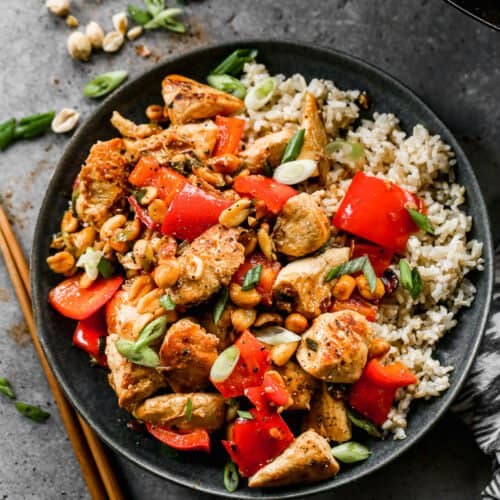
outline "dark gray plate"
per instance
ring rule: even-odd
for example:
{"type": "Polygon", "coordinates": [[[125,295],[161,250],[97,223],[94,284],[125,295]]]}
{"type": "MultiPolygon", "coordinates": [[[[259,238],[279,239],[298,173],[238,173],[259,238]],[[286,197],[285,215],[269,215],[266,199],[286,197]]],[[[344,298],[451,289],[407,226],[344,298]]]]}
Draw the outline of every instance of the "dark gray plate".
{"type": "Polygon", "coordinates": [[[404,452],[428,430],[447,409],[463,382],[478,348],[489,310],[493,271],[492,248],[487,211],[471,166],[451,133],[429,108],[408,89],[388,75],[358,59],[335,51],[292,43],[272,41],[250,41],[229,44],[198,50],[161,65],[123,87],[108,99],[76,133],[57,167],[42,205],[36,229],[32,254],[32,284],[34,307],[39,334],[50,364],[70,401],[107,444],[137,464],[165,478],[186,486],[214,494],[237,498],[281,498],[298,497],[331,489],[361,477],[378,469],[404,452]],[[116,398],[101,369],[91,368],[86,355],[71,345],[71,335],[75,324],[55,313],[47,304],[48,291],[60,280],[45,265],[52,234],[58,231],[60,216],[67,207],[73,180],[93,143],[116,136],[108,121],[115,108],[126,116],[141,121],[147,105],[161,102],[160,85],[162,78],[169,73],[180,73],[202,81],[211,69],[234,49],[241,47],[253,47],[259,50],[258,60],[267,65],[272,73],[303,73],[307,79],[314,77],[333,79],[341,88],[366,90],[373,98],[374,108],[379,111],[395,112],[401,119],[402,127],[409,132],[416,123],[422,123],[434,133],[440,134],[456,153],[458,162],[458,180],[467,187],[469,213],[473,216],[474,224],[471,236],[484,242],[485,271],[471,276],[478,290],[473,306],[460,314],[458,326],[442,340],[436,355],[446,364],[455,365],[449,390],[440,398],[414,404],[408,420],[408,438],[403,441],[367,441],[373,453],[369,460],[356,466],[345,467],[334,480],[312,485],[301,485],[266,492],[240,488],[235,494],[228,494],[223,486],[222,467],[225,461],[224,455],[219,449],[213,457],[190,455],[181,463],[162,453],[160,444],[151,437],[130,431],[125,427],[130,415],[118,408],[116,398]]]}
{"type": "Polygon", "coordinates": [[[494,29],[500,30],[500,7],[497,0],[445,0],[449,3],[464,13],[494,29]]]}

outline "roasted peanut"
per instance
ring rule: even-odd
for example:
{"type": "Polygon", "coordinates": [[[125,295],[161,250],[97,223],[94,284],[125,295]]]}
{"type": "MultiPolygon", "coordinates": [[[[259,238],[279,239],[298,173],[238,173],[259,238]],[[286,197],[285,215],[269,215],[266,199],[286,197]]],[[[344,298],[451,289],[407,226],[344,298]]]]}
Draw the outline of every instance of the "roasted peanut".
{"type": "Polygon", "coordinates": [[[371,341],[368,352],[369,358],[380,358],[384,356],[390,349],[390,344],[385,340],[379,337],[375,337],[371,341]]]}
{"type": "Polygon", "coordinates": [[[161,122],[165,121],[164,110],[163,106],[159,105],[151,105],[146,108],[146,112],[145,112],[148,119],[153,122],[161,122]]]}
{"type": "Polygon", "coordinates": [[[238,226],[244,222],[250,214],[251,200],[243,198],[234,203],[226,209],[222,211],[219,217],[219,223],[228,228],[234,227],[238,226]]]}
{"type": "Polygon", "coordinates": [[[232,302],[236,305],[243,308],[251,308],[255,307],[260,303],[261,297],[257,290],[253,289],[246,291],[242,290],[241,286],[235,283],[231,283],[229,290],[229,294],[232,302]]]}
{"type": "Polygon", "coordinates": [[[117,52],[122,46],[124,42],[124,36],[121,32],[117,31],[112,31],[107,33],[104,38],[102,43],[102,47],[104,51],[110,53],[117,52]]]}
{"type": "Polygon", "coordinates": [[[153,200],[155,200],[158,194],[158,190],[156,187],[152,186],[148,186],[142,189],[143,194],[140,200],[140,204],[142,205],[146,205],[150,204],[153,200]]]}
{"type": "Polygon", "coordinates": [[[59,16],[64,17],[69,13],[70,8],[70,4],[69,0],[46,0],[46,6],[52,14],[59,16]]]}
{"type": "Polygon", "coordinates": [[[237,308],[231,312],[231,320],[232,324],[236,331],[241,332],[251,327],[254,322],[256,318],[257,313],[255,309],[251,309],[237,308]]]}
{"type": "Polygon", "coordinates": [[[122,228],[125,224],[127,220],[124,214],[118,214],[111,217],[105,221],[101,227],[100,232],[100,240],[107,240],[111,238],[118,229],[122,228]]]}
{"type": "Polygon", "coordinates": [[[67,233],[71,233],[75,232],[78,228],[78,220],[73,214],[72,210],[67,210],[64,214],[61,223],[61,231],[67,233]]]}
{"type": "Polygon", "coordinates": [[[184,267],[189,279],[196,281],[200,279],[203,273],[204,269],[204,264],[201,258],[195,255],[190,255],[186,257],[184,263],[184,267]]]}
{"type": "Polygon", "coordinates": [[[129,302],[133,305],[143,296],[155,288],[154,283],[152,279],[149,275],[143,275],[136,278],[130,287],[128,295],[129,295],[129,302]]]}
{"type": "Polygon", "coordinates": [[[282,325],[283,323],[283,318],[277,313],[264,312],[259,314],[253,325],[255,327],[261,327],[267,324],[271,324],[282,325]]]}
{"type": "Polygon", "coordinates": [[[221,187],[225,186],[225,181],[223,175],[215,172],[204,166],[197,165],[192,167],[192,172],[198,177],[204,180],[213,186],[217,187],[221,187]]]}
{"type": "Polygon", "coordinates": [[[164,289],[173,286],[177,281],[179,277],[180,273],[180,267],[178,261],[174,258],[170,258],[170,259],[162,261],[162,263],[155,268],[153,272],[153,278],[158,287],[164,289]]]}
{"type": "Polygon", "coordinates": [[[130,40],[135,40],[140,37],[143,33],[144,29],[142,26],[134,26],[134,27],[127,31],[127,38],[130,40]]]}
{"type": "Polygon", "coordinates": [[[301,314],[297,313],[289,314],[285,320],[285,328],[293,332],[298,334],[302,334],[308,327],[308,320],[301,314]]]}
{"type": "Polygon", "coordinates": [[[169,262],[170,258],[176,255],[177,249],[177,244],[176,240],[172,237],[165,237],[162,241],[160,247],[157,252],[157,259],[159,264],[162,264],[164,261],[169,262]]]}
{"type": "Polygon", "coordinates": [[[104,37],[104,33],[100,25],[94,21],[92,21],[87,25],[85,33],[91,44],[94,49],[101,49],[104,37]]]}
{"type": "Polygon", "coordinates": [[[128,24],[127,14],[124,12],[120,12],[112,16],[112,22],[115,29],[117,31],[123,35],[127,32],[128,24]]]}
{"type": "Polygon", "coordinates": [[[271,347],[271,359],[273,363],[277,366],[284,366],[288,362],[295,352],[299,344],[298,340],[297,342],[292,342],[276,345],[271,347]]]}
{"type": "Polygon", "coordinates": [[[137,311],[141,314],[148,313],[154,313],[157,309],[161,307],[160,303],[160,299],[163,294],[163,290],[157,288],[149,292],[140,298],[138,302],[136,307],[137,311]]]}
{"type": "Polygon", "coordinates": [[[51,241],[50,248],[52,249],[61,250],[65,248],[65,241],[64,237],[60,234],[54,234],[52,238],[52,243],[51,241]]]}
{"type": "Polygon", "coordinates": [[[347,300],[351,295],[356,287],[356,279],[349,275],[342,275],[335,284],[333,288],[332,293],[335,299],[342,300],[347,300]]]}
{"type": "Polygon", "coordinates": [[[142,239],[135,241],[133,249],[133,253],[135,262],[139,265],[146,271],[150,270],[154,264],[154,253],[149,241],[142,239]]]}
{"type": "Polygon", "coordinates": [[[77,124],[80,117],[80,113],[75,110],[71,108],[63,108],[54,118],[51,124],[51,128],[54,133],[66,133],[72,130],[77,124]]]}
{"type": "Polygon", "coordinates": [[[149,204],[148,209],[148,215],[152,218],[154,222],[161,224],[165,217],[167,211],[167,207],[166,203],[162,200],[158,198],[156,198],[149,204]]]}
{"type": "Polygon", "coordinates": [[[91,43],[87,36],[83,33],[79,32],[74,32],[68,37],[67,44],[67,48],[68,52],[73,59],[84,61],[88,61],[91,55],[92,48],[91,43]]]}
{"type": "Polygon", "coordinates": [[[257,238],[256,233],[252,230],[248,230],[250,231],[245,231],[241,234],[239,238],[239,242],[244,246],[245,250],[245,257],[253,253],[257,245],[257,238]]]}
{"type": "Polygon", "coordinates": [[[85,289],[90,287],[93,283],[95,280],[86,273],[84,272],[81,276],[79,280],[79,288],[85,289]]]}
{"type": "Polygon", "coordinates": [[[269,233],[269,224],[263,223],[260,227],[257,233],[257,237],[259,245],[261,250],[268,260],[276,260],[277,258],[275,251],[274,244],[271,237],[269,233]]]}
{"type": "Polygon", "coordinates": [[[47,263],[50,269],[54,272],[60,274],[64,274],[70,272],[74,268],[75,264],[75,260],[73,256],[67,251],[61,251],[47,258],[47,263]]]}
{"type": "Polygon", "coordinates": [[[365,276],[361,275],[355,278],[357,288],[359,292],[362,297],[368,300],[375,300],[379,299],[383,297],[385,293],[385,288],[383,283],[381,279],[377,277],[375,290],[372,292],[365,276]]]}
{"type": "Polygon", "coordinates": [[[69,15],[66,19],[66,25],[72,28],[76,28],[79,26],[79,22],[77,18],[75,16],[71,15],[69,15]]]}
{"type": "Polygon", "coordinates": [[[242,160],[236,156],[232,154],[223,154],[212,158],[208,161],[209,165],[215,172],[225,174],[233,174],[240,168],[242,164],[242,160]]]}
{"type": "Polygon", "coordinates": [[[71,243],[76,257],[78,257],[84,253],[86,249],[94,243],[96,236],[96,232],[93,228],[89,226],[76,233],[72,233],[70,236],[71,243]]]}

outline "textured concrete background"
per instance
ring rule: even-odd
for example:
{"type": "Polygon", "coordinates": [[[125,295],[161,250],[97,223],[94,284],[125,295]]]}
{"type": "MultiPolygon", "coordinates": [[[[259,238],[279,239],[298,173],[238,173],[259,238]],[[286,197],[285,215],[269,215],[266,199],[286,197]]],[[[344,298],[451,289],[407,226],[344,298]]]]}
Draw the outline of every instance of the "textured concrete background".
{"type": "MultiPolygon", "coordinates": [[[[440,0],[312,0],[304,1],[253,0],[208,0],[187,2],[186,16],[191,26],[191,34],[180,37],[163,32],[153,33],[125,46],[118,55],[96,54],[88,65],[72,61],[66,53],[65,42],[70,30],[63,21],[49,15],[40,0],[1,0],[0,25],[0,121],[54,108],[76,107],[86,118],[97,105],[82,97],[81,89],[90,76],[111,69],[128,69],[131,79],[152,67],[156,62],[199,46],[246,37],[283,38],[330,46],[363,58],[399,78],[424,98],[457,136],[475,168],[492,214],[497,241],[500,233],[497,215],[500,204],[497,127],[500,117],[500,34],[470,20],[440,0]],[[134,45],[146,44],[156,56],[145,59],[136,56],[134,45]]],[[[80,473],[32,347],[4,266],[0,261],[0,308],[3,328],[0,334],[0,375],[12,380],[21,399],[49,408],[53,415],[46,424],[38,425],[22,418],[5,398],[0,398],[0,499],[24,499],[89,498],[80,473]]],[[[396,463],[350,487],[345,487],[322,498],[393,499],[475,499],[486,482],[489,474],[489,462],[476,447],[468,430],[452,415],[444,418],[424,440],[396,463]]],[[[20,143],[0,155],[0,193],[27,254],[30,249],[34,224],[42,197],[57,160],[68,139],[50,134],[36,141],[20,143]]],[[[131,498],[142,499],[207,498],[158,479],[118,457],[112,457],[131,498]]],[[[73,0],[73,12],[83,24],[95,20],[111,30],[111,15],[125,8],[126,0],[73,0]]]]}

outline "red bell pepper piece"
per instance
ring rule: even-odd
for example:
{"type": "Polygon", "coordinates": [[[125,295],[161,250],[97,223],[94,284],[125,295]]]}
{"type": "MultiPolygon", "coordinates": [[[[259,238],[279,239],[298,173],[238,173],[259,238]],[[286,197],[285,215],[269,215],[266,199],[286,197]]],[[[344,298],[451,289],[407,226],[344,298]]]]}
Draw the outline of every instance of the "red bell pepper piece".
{"type": "Polygon", "coordinates": [[[226,199],[218,198],[190,184],[185,184],[179,193],[172,199],[161,228],[162,233],[166,235],[171,235],[183,240],[192,240],[199,236],[208,228],[218,223],[219,214],[232,203],[226,199]]]}
{"type": "Polygon", "coordinates": [[[151,156],[145,156],[140,159],[129,176],[129,183],[137,187],[153,186],[157,188],[158,192],[158,197],[162,199],[167,205],[171,201],[188,181],[185,177],[171,168],[167,167],[161,167],[157,160],[151,156]]]}
{"type": "Polygon", "coordinates": [[[248,176],[240,176],[236,177],[233,187],[240,195],[247,196],[261,200],[264,202],[268,210],[274,214],[278,214],[288,199],[298,194],[296,190],[287,185],[266,177],[259,175],[250,175],[248,176]]]}
{"type": "Polygon", "coordinates": [[[393,183],[358,171],[353,178],[336,214],[333,219],[333,224],[338,228],[386,248],[398,251],[404,251],[409,236],[420,229],[413,221],[408,213],[406,208],[414,208],[420,211],[424,211],[423,202],[416,196],[393,183]]]}
{"type": "Polygon", "coordinates": [[[264,374],[270,366],[270,354],[267,348],[255,337],[246,329],[241,335],[234,344],[240,350],[240,356],[237,363],[232,372],[227,379],[222,382],[212,382],[218,391],[226,398],[238,397],[243,395],[246,388],[260,386],[263,380],[264,374]]]}
{"type": "Polygon", "coordinates": [[[101,366],[106,367],[107,363],[106,356],[103,351],[102,344],[108,334],[107,329],[104,311],[103,307],[86,319],[79,321],[73,335],[73,344],[86,352],[101,366]]]}
{"type": "Polygon", "coordinates": [[[352,385],[348,398],[350,405],[361,414],[378,425],[382,425],[386,420],[393,403],[395,394],[398,388],[413,384],[417,382],[416,377],[401,363],[396,363],[384,366],[376,359],[372,359],[367,364],[359,380],[352,385]]]}
{"type": "Polygon", "coordinates": [[[80,275],[76,275],[67,279],[60,283],[49,292],[49,302],[53,308],[57,310],[62,315],[75,320],[82,320],[88,318],[103,306],[110,300],[120,287],[123,281],[122,276],[116,276],[108,279],[98,278],[89,288],[80,288],[79,283],[80,275]]]}
{"type": "Polygon", "coordinates": [[[235,154],[238,152],[241,139],[246,123],[244,119],[233,117],[228,117],[217,115],[215,119],[215,122],[218,127],[218,135],[216,144],[214,150],[213,157],[225,154],[235,154]]]}
{"type": "Polygon", "coordinates": [[[262,385],[255,387],[247,388],[244,393],[247,398],[253,403],[258,411],[268,412],[279,407],[284,407],[290,400],[290,396],[286,386],[282,378],[278,372],[274,371],[267,371],[264,375],[262,385]]]}
{"type": "Polygon", "coordinates": [[[210,453],[210,438],[208,432],[203,429],[198,429],[185,433],[181,433],[174,431],[167,427],[146,422],[146,429],[157,439],[168,446],[177,450],[184,451],[202,451],[210,453]]]}
{"type": "Polygon", "coordinates": [[[237,419],[234,424],[231,441],[221,441],[233,461],[237,464],[242,475],[248,477],[252,475],[283,452],[293,441],[294,437],[286,423],[278,413],[262,412],[254,408],[250,412],[254,419],[237,419]]]}
{"type": "Polygon", "coordinates": [[[365,316],[367,320],[371,321],[375,321],[377,316],[378,311],[378,307],[377,305],[367,301],[358,295],[353,293],[349,299],[345,300],[334,300],[330,310],[331,312],[335,312],[343,310],[350,310],[355,311],[365,316]]]}
{"type": "Polygon", "coordinates": [[[232,282],[242,285],[246,274],[252,268],[259,264],[262,264],[262,270],[259,281],[255,287],[255,288],[261,297],[261,304],[268,306],[272,305],[272,287],[282,266],[278,261],[269,261],[262,253],[255,253],[249,256],[232,277],[232,282]]]}
{"type": "Polygon", "coordinates": [[[140,205],[134,196],[129,196],[128,199],[129,203],[139,219],[148,229],[155,230],[159,228],[159,224],[154,221],[149,215],[147,211],[140,205]]]}
{"type": "Polygon", "coordinates": [[[382,276],[384,272],[390,265],[394,254],[392,250],[375,245],[363,243],[355,243],[352,257],[355,258],[361,257],[367,255],[374,270],[377,276],[382,276]]]}

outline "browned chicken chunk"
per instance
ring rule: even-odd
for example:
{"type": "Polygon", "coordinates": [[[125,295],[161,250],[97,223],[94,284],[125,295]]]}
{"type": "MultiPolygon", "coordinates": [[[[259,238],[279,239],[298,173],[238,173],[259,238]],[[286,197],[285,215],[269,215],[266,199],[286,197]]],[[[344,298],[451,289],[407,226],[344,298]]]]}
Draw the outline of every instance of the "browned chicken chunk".
{"type": "Polygon", "coordinates": [[[310,430],[298,436],[286,450],[271,462],[263,467],[248,480],[249,487],[254,488],[275,487],[293,484],[315,482],[325,480],[335,476],[339,470],[339,465],[332,455],[330,446],[326,440],[314,431],[310,430]]]}
{"type": "Polygon", "coordinates": [[[203,428],[209,432],[220,428],[224,424],[225,408],[224,400],[222,396],[214,393],[188,393],[184,394],[175,393],[158,396],[148,399],[134,411],[134,415],[137,419],[155,424],[163,425],[171,427],[181,431],[189,431],[195,429],[203,428]],[[186,415],[189,399],[191,402],[191,415],[186,415]]]}
{"type": "Polygon", "coordinates": [[[371,328],[365,317],[354,311],[346,310],[333,313],[323,314],[316,318],[310,328],[303,334],[301,342],[297,351],[297,359],[302,368],[308,373],[317,378],[334,383],[353,383],[358,380],[367,362],[368,348],[371,342],[372,334],[371,328]]]}
{"type": "Polygon", "coordinates": [[[244,167],[248,168],[252,174],[262,173],[266,162],[272,167],[276,167],[280,164],[282,156],[288,142],[294,134],[294,128],[285,128],[278,132],[269,134],[257,139],[246,147],[239,155],[243,162],[244,167]]]}
{"type": "Polygon", "coordinates": [[[211,308],[203,313],[199,321],[206,330],[217,337],[219,341],[217,346],[219,353],[235,342],[235,333],[231,318],[232,313],[236,308],[232,303],[228,302],[217,324],[215,326],[213,309],[211,308]]]}
{"type": "Polygon", "coordinates": [[[285,204],[276,221],[272,236],[276,246],[277,251],[291,257],[302,257],[315,251],[322,247],[329,240],[331,224],[325,212],[321,209],[310,195],[306,193],[302,193],[298,195],[291,197],[285,204]]]}
{"type": "Polygon", "coordinates": [[[298,312],[309,318],[313,318],[328,310],[331,304],[333,282],[326,282],[325,277],[330,269],[349,260],[350,254],[350,249],[346,247],[328,249],[320,255],[297,260],[287,265],[281,269],[273,286],[273,294],[276,306],[280,309],[287,312],[298,312]]]}
{"type": "Polygon", "coordinates": [[[125,156],[125,147],[123,139],[114,139],[104,142],[99,142],[92,147],[89,155],[81,170],[79,177],[79,183],[77,187],[78,196],[76,202],[77,212],[82,221],[98,228],[113,214],[113,210],[126,194],[126,184],[128,173],[128,162],[125,156]]]}
{"type": "Polygon", "coordinates": [[[328,392],[326,383],[322,382],[321,390],[314,395],[310,411],[305,416],[302,423],[302,430],[305,431],[311,429],[315,431],[322,436],[332,441],[341,442],[345,442],[350,440],[352,436],[351,426],[344,400],[335,398],[328,392]]]}
{"type": "Polygon", "coordinates": [[[180,266],[180,277],[170,293],[176,305],[194,305],[205,301],[218,291],[221,287],[228,285],[234,273],[244,261],[244,247],[238,241],[241,230],[233,228],[226,229],[219,224],[208,229],[189,245],[178,259],[180,266]]]}
{"type": "Polygon", "coordinates": [[[119,337],[117,334],[112,334],[107,337],[106,348],[106,353],[108,365],[110,370],[109,379],[109,383],[115,391],[118,397],[119,406],[131,411],[140,403],[159,389],[167,386],[166,379],[155,369],[142,366],[132,363],[123,357],[117,350],[115,344],[119,337]]]}
{"type": "Polygon", "coordinates": [[[166,106],[165,111],[169,118],[172,124],[180,124],[213,117],[217,115],[228,115],[239,111],[243,106],[243,102],[237,98],[208,86],[182,76],[173,74],[166,77],[162,83],[162,93],[166,106]]]}
{"type": "Polygon", "coordinates": [[[140,139],[145,138],[158,133],[162,131],[162,129],[159,125],[150,123],[138,125],[122,116],[118,111],[114,111],[111,118],[111,123],[118,131],[122,136],[130,138],[140,139]]]}
{"type": "Polygon", "coordinates": [[[292,404],[287,407],[287,410],[310,410],[310,402],[318,383],[316,379],[307,373],[296,363],[292,361],[288,361],[284,366],[275,368],[281,375],[288,391],[293,401],[292,404]]]}
{"type": "Polygon", "coordinates": [[[161,366],[166,369],[166,374],[169,384],[175,392],[184,392],[202,389],[208,384],[210,370],[218,354],[217,348],[218,340],[216,336],[206,332],[204,328],[189,319],[184,318],[171,325],[164,339],[160,349],[160,356],[161,366]]]}
{"type": "Polygon", "coordinates": [[[326,183],[326,177],[329,171],[330,163],[325,151],[325,147],[328,141],[326,130],[315,98],[311,93],[307,92],[305,96],[305,100],[301,128],[305,128],[305,134],[303,146],[297,159],[309,159],[317,162],[319,176],[322,183],[326,183]]]}

